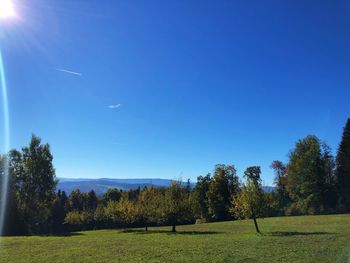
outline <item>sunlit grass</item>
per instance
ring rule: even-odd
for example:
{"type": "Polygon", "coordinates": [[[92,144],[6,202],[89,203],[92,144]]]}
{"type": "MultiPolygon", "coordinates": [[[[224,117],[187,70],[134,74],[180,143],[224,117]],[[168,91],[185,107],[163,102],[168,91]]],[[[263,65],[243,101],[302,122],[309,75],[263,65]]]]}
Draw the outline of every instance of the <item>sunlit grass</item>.
{"type": "Polygon", "coordinates": [[[253,224],[250,220],[196,225],[179,226],[177,234],[169,233],[170,227],[150,228],[150,233],[146,233],[141,229],[117,230],[106,230],[79,232],[67,237],[4,237],[1,255],[1,262],[348,262],[350,254],[350,215],[331,215],[329,216],[317,216],[287,217],[258,219],[263,235],[255,234],[253,224]]]}

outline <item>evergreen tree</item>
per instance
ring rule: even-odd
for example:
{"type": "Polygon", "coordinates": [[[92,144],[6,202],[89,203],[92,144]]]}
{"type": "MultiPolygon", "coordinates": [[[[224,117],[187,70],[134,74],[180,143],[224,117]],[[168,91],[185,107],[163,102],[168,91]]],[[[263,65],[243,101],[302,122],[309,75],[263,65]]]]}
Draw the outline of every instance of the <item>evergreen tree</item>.
{"type": "Polygon", "coordinates": [[[185,188],[188,193],[190,193],[192,189],[191,183],[190,179],[187,179],[185,188]]]}
{"type": "Polygon", "coordinates": [[[338,207],[341,212],[350,212],[350,119],[349,117],[344,128],[342,138],[338,150],[336,160],[336,191],[338,195],[338,207]]]}
{"type": "Polygon", "coordinates": [[[66,201],[67,198],[64,191],[59,190],[57,193],[55,198],[52,204],[51,213],[51,218],[52,230],[54,233],[58,233],[63,231],[63,226],[66,215],[65,209],[66,201]]]}
{"type": "Polygon", "coordinates": [[[335,160],[331,149],[326,143],[322,143],[321,148],[322,152],[321,155],[323,165],[323,169],[324,179],[325,180],[324,185],[323,193],[322,195],[325,208],[328,212],[333,212],[335,211],[336,203],[336,199],[335,178],[335,160]]]}
{"type": "Polygon", "coordinates": [[[87,193],[87,205],[86,210],[91,211],[89,212],[94,212],[96,210],[98,203],[98,199],[94,190],[92,190],[87,193]]]}
{"type": "Polygon", "coordinates": [[[75,189],[77,190],[73,190],[69,196],[68,199],[67,205],[68,211],[83,211],[84,209],[84,196],[79,189],[75,189]]]}

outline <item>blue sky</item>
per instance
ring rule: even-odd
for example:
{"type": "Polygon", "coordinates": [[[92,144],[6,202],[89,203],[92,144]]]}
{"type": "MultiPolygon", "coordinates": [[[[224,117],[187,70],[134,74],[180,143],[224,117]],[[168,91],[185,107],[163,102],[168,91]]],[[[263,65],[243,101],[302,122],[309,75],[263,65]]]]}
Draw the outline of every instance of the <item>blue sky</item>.
{"type": "Polygon", "coordinates": [[[261,165],[265,184],[271,184],[274,176],[268,166],[275,159],[286,161],[288,153],[298,139],[314,133],[336,150],[346,118],[350,116],[349,100],[350,96],[350,5],[348,1],[124,1],[16,0],[18,19],[1,23],[0,38],[9,89],[11,121],[11,146],[17,148],[28,143],[32,132],[51,144],[57,176],[93,178],[107,177],[124,178],[150,177],[194,180],[198,176],[212,171],[216,163],[235,164],[240,176],[248,165],[261,165]]]}

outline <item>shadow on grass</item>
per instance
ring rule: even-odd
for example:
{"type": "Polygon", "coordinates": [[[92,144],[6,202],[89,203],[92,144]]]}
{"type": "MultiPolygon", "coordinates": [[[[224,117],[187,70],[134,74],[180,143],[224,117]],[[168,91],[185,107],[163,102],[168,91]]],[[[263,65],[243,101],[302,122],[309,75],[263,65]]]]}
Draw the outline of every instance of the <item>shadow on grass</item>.
{"type": "Polygon", "coordinates": [[[42,237],[64,237],[77,236],[81,236],[85,234],[78,232],[67,232],[65,233],[50,234],[46,235],[39,235],[42,237]]]}
{"type": "Polygon", "coordinates": [[[275,231],[277,232],[272,232],[267,235],[274,236],[282,236],[280,237],[287,236],[304,236],[319,235],[323,235],[332,234],[334,233],[326,232],[291,232],[279,231],[275,231]]]}
{"type": "Polygon", "coordinates": [[[208,231],[179,231],[173,232],[165,230],[147,230],[149,231],[134,229],[128,229],[120,231],[123,233],[128,233],[143,234],[147,234],[158,233],[172,235],[206,235],[215,234],[219,234],[222,232],[208,231]]]}
{"type": "Polygon", "coordinates": [[[170,232],[170,231],[166,233],[168,234],[172,234],[189,235],[206,235],[219,234],[222,232],[210,231],[184,231],[170,232]]]}

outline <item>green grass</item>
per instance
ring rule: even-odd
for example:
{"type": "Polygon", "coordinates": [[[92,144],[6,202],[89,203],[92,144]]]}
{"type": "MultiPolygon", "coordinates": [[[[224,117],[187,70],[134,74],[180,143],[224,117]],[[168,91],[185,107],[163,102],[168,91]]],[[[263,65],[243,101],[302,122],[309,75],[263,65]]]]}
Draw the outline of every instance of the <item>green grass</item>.
{"type": "Polygon", "coordinates": [[[136,229],[124,230],[107,230],[79,232],[67,237],[42,237],[38,236],[30,237],[6,237],[1,240],[0,260],[7,263],[14,262],[114,262],[350,262],[350,215],[333,215],[329,216],[313,216],[269,218],[257,220],[264,235],[255,234],[252,220],[182,226],[177,227],[178,233],[168,233],[169,227],[150,228],[150,233],[145,233],[141,230],[136,229]]]}

